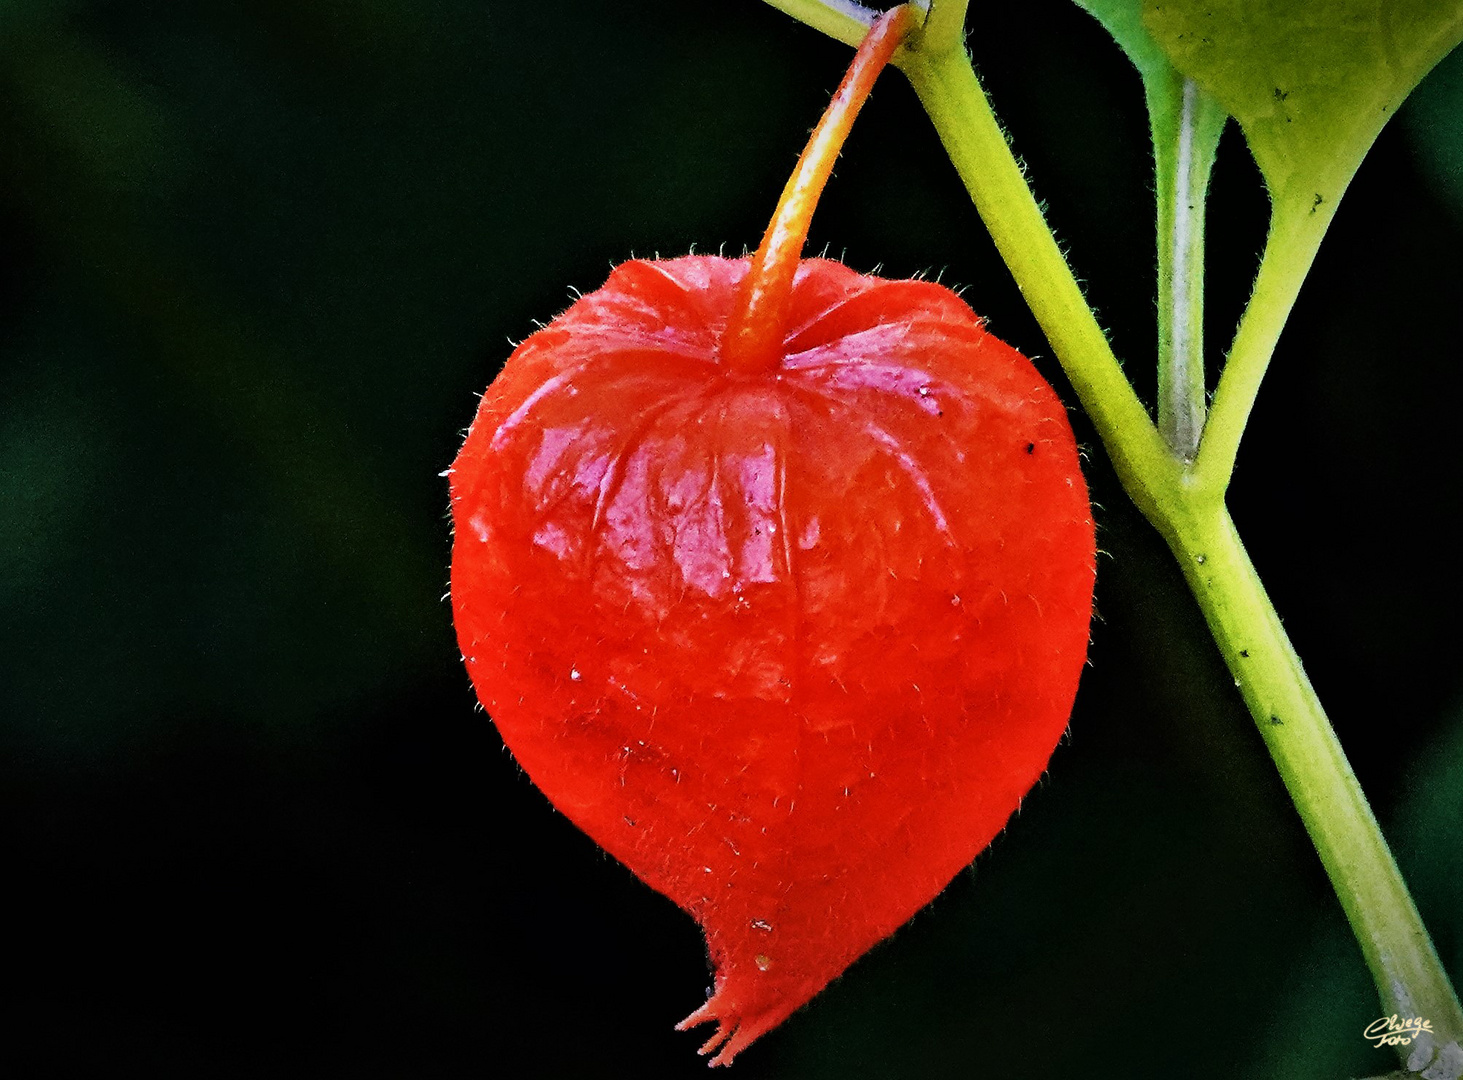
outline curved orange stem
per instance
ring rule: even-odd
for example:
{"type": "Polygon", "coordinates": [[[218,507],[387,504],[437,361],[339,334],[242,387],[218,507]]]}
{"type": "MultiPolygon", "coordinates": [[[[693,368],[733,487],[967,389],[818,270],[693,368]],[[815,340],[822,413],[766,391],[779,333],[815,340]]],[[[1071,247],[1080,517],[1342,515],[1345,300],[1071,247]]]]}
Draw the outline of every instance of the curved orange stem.
{"type": "Polygon", "coordinates": [[[795,274],[808,233],[811,217],[851,126],[879,74],[904,39],[918,25],[919,13],[908,3],[882,14],[871,26],[833,98],[813,132],[789,180],[741,287],[722,341],[721,360],[732,370],[746,374],[772,370],[781,363],[786,314],[795,274]]]}

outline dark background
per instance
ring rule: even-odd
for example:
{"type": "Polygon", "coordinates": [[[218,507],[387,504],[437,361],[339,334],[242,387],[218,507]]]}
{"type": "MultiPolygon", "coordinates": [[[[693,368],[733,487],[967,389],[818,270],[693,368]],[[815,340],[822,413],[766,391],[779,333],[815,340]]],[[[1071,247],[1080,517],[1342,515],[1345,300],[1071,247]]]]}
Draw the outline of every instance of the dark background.
{"type": "MultiPolygon", "coordinates": [[[[0,1069],[8,1075],[368,1076],[691,1077],[705,1066],[671,1025],[702,1001],[708,973],[695,925],[580,836],[519,773],[475,702],[455,648],[445,593],[450,541],[443,470],[508,347],[629,256],[753,244],[849,52],[752,0],[539,4],[470,0],[16,1],[0,10],[0,848],[7,1006],[0,1069]]],[[[1330,889],[1168,554],[1127,502],[1080,415],[1100,530],[1099,619],[1069,738],[1007,832],[926,911],[735,1065],[743,1077],[1336,1077],[1393,1067],[1360,1038],[1377,1001],[1330,889]]],[[[1456,978],[1463,970],[1463,749],[1457,424],[1463,392],[1463,56],[1426,82],[1362,166],[1288,328],[1241,454],[1232,507],[1456,978]]],[[[1094,21],[1064,0],[974,6],[972,48],[1015,146],[1135,380],[1151,395],[1154,279],[1147,137],[1136,74],[1094,21]]],[[[1073,399],[904,81],[891,72],[860,121],[814,225],[812,245],[892,276],[938,271],[1073,399]]],[[[1222,144],[1210,214],[1210,356],[1221,354],[1254,273],[1267,208],[1259,179],[1233,127],[1222,144]]]]}

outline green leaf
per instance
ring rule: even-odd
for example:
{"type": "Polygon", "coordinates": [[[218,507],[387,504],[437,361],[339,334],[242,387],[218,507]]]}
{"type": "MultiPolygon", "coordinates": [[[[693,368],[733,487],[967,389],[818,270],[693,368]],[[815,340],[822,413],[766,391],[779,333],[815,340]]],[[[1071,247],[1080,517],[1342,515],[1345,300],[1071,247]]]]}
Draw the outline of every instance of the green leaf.
{"type": "Polygon", "coordinates": [[[1240,123],[1277,205],[1309,199],[1311,208],[1332,207],[1382,127],[1421,78],[1463,38],[1463,0],[1143,0],[1143,24],[1179,71],[1198,82],[1240,123]]]}
{"type": "Polygon", "coordinates": [[[1076,4],[1099,20],[1138,69],[1143,78],[1146,87],[1151,80],[1167,74],[1172,69],[1167,55],[1143,23],[1144,0],[1075,0],[1076,4]]]}

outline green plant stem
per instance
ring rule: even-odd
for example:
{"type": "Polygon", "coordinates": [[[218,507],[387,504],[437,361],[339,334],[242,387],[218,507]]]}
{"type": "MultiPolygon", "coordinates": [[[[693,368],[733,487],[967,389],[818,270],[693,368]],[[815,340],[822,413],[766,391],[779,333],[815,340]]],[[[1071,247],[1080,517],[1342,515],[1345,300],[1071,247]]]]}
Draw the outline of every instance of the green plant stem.
{"type": "Polygon", "coordinates": [[[966,16],[969,0],[941,0],[928,5],[928,15],[917,48],[931,55],[958,51],[963,53],[964,49],[966,16]]]}
{"type": "Polygon", "coordinates": [[[1225,374],[1193,470],[1165,442],[1131,391],[1044,222],[963,52],[936,58],[913,54],[904,66],[1000,250],[1111,454],[1123,487],[1168,541],[1182,567],[1315,844],[1359,941],[1386,1010],[1432,1019],[1441,1045],[1463,1038],[1463,1015],[1379,827],[1222,504],[1229,473],[1202,476],[1211,452],[1210,431],[1230,464],[1269,357],[1324,231],[1329,211],[1297,213],[1295,202],[1280,203],[1253,299],[1236,337],[1225,374]]]}
{"type": "Polygon", "coordinates": [[[1239,330],[1224,377],[1193,469],[1169,447],[1136,399],[1045,223],[963,51],[934,58],[915,53],[903,64],[983,218],[1103,440],[1127,493],[1170,543],[1253,714],[1357,936],[1386,1010],[1432,1019],[1441,1045],[1463,1038],[1463,1014],[1379,827],[1223,506],[1229,473],[1202,475],[1211,450],[1211,429],[1229,465],[1270,355],[1321,238],[1330,208],[1297,213],[1295,201],[1279,203],[1254,297],[1239,330]],[[1257,640],[1264,665],[1250,664],[1249,640],[1257,640]]]}
{"type": "Polygon", "coordinates": [[[1155,157],[1158,252],[1158,427],[1166,442],[1180,457],[1191,461],[1197,453],[1205,419],[1205,370],[1203,350],[1204,234],[1207,189],[1218,142],[1226,117],[1221,107],[1193,81],[1168,68],[1162,94],[1148,93],[1155,157]]]}
{"type": "Polygon", "coordinates": [[[1276,193],[1266,247],[1252,295],[1239,324],[1215,393],[1194,470],[1195,485],[1210,491],[1225,491],[1233,474],[1239,444],[1267,366],[1336,208],[1334,199],[1317,206],[1310,198],[1276,193]]]}
{"type": "Polygon", "coordinates": [[[1463,1040],[1463,1013],[1399,870],[1302,665],[1220,499],[1202,499],[1167,538],[1339,897],[1377,986],[1383,1013],[1425,1017],[1432,1022],[1438,1046],[1463,1040]]]}

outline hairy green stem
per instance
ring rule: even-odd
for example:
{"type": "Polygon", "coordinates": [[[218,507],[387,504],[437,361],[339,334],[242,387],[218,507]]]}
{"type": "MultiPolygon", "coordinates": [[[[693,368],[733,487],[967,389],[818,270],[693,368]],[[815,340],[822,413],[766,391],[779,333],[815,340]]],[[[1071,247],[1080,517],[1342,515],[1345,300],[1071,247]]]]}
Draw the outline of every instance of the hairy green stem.
{"type": "Polygon", "coordinates": [[[1155,108],[1155,94],[1148,95],[1155,154],[1158,251],[1158,428],[1170,447],[1181,457],[1191,461],[1197,453],[1205,419],[1205,374],[1203,348],[1204,230],[1208,183],[1220,135],[1226,118],[1222,108],[1193,81],[1169,69],[1163,102],[1175,102],[1178,108],[1155,108]]]}
{"type": "Polygon", "coordinates": [[[914,46],[920,50],[931,55],[964,50],[966,16],[969,0],[940,0],[927,5],[929,9],[922,36],[914,46]]]}
{"type": "Polygon", "coordinates": [[[1432,1018],[1440,1047],[1463,1038],[1463,1014],[1381,831],[1222,504],[1233,456],[1269,357],[1330,217],[1330,208],[1279,203],[1255,294],[1241,325],[1200,448],[1192,469],[1163,439],[1131,391],[1042,218],[964,54],[930,58],[916,53],[904,65],[948,152],[1114,461],[1123,488],[1171,544],[1308,830],[1359,941],[1386,1011],[1432,1018]]]}
{"type": "Polygon", "coordinates": [[[1217,388],[1195,466],[1195,482],[1206,489],[1224,491],[1232,477],[1239,445],[1267,366],[1335,210],[1335,201],[1318,204],[1307,198],[1276,194],[1266,246],[1250,300],[1239,324],[1217,388]]]}
{"type": "Polygon", "coordinates": [[[1408,889],[1312,686],[1221,500],[1203,499],[1167,538],[1332,882],[1374,978],[1384,1012],[1431,1020],[1438,1047],[1463,1039],[1463,1014],[1408,889]]]}

